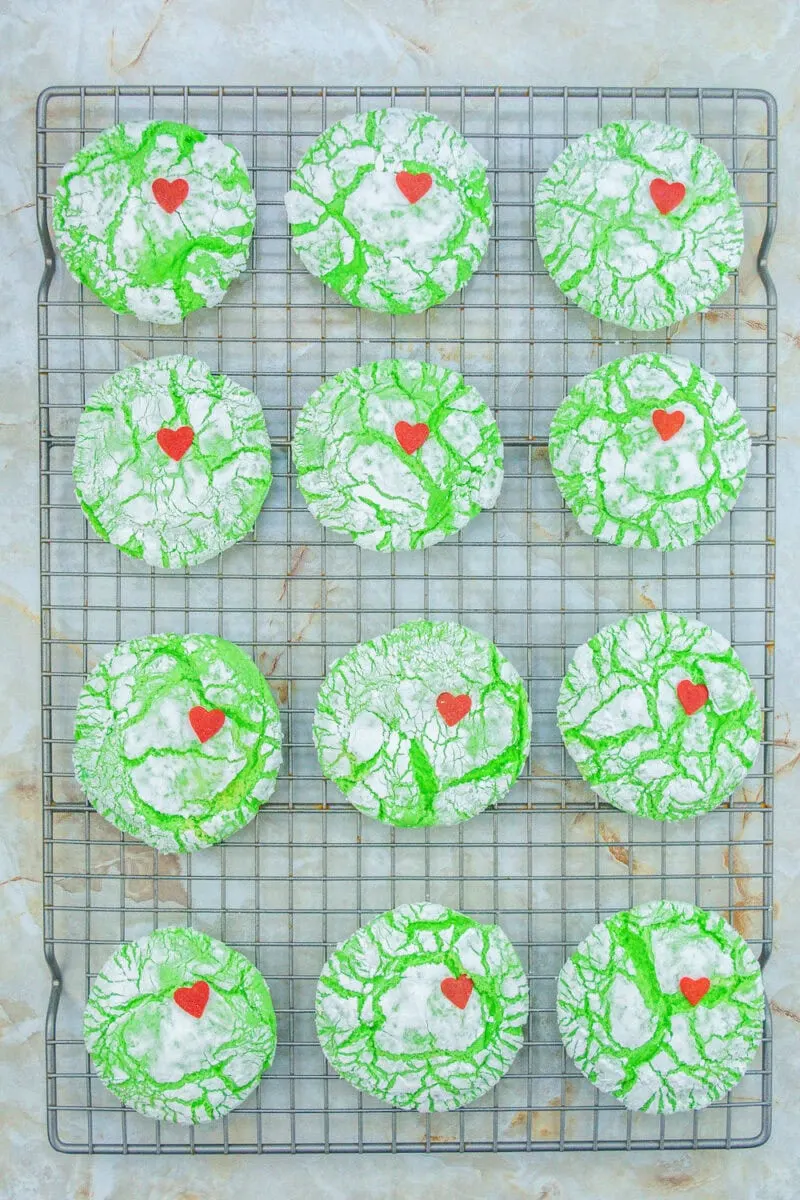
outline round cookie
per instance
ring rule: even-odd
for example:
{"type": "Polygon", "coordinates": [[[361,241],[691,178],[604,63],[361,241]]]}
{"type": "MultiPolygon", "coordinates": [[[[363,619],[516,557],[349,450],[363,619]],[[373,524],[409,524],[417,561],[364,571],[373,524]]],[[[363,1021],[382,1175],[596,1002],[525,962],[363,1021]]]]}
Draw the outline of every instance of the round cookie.
{"type": "Polygon", "coordinates": [[[335,1071],[353,1086],[398,1107],[426,1112],[451,1110],[467,1104],[487,1091],[507,1072],[523,1044],[529,1008],[529,994],[525,972],[510,941],[498,926],[483,924],[435,903],[407,904],[379,916],[338,946],[324,965],[316,993],[316,1026],[323,1052],[335,1071]]]}
{"type": "Polygon", "coordinates": [[[648,121],[618,121],[594,130],[568,145],[545,174],[535,194],[535,233],[544,264],[556,284],[569,298],[595,316],[632,329],[647,330],[665,327],[711,305],[729,286],[729,273],[737,269],[743,250],[743,215],[731,176],[718,154],[681,129],[648,121]]]}
{"type": "Polygon", "coordinates": [[[602,1091],[611,1093],[630,1108],[659,1114],[703,1108],[721,1098],[740,1080],[762,1039],[765,1004],[759,964],[745,941],[722,917],[684,903],[661,900],[622,912],[595,927],[562,968],[557,985],[557,1020],[565,1047],[579,1069],[602,1091]]]}
{"type": "Polygon", "coordinates": [[[589,374],[571,390],[556,412],[550,431],[549,450],[552,469],[563,496],[583,531],[615,545],[677,549],[698,541],[732,508],[742,487],[752,449],[746,425],[732,397],[716,379],[698,366],[682,359],[651,353],[616,360],[589,374]]]}
{"type": "Polygon", "coordinates": [[[292,449],[298,484],[314,516],[325,526],[350,535],[359,546],[382,551],[423,549],[458,531],[483,509],[495,506],[503,480],[503,446],[495,420],[479,393],[454,371],[428,363],[390,359],[354,367],[326,380],[306,403],[298,419],[292,449]]]}
{"type": "Polygon", "coordinates": [[[174,324],[199,307],[218,305],[231,282],[246,268],[257,206],[243,158],[236,149],[187,125],[162,121],[142,124],[126,123],[107,129],[79,151],[65,167],[54,195],[53,226],[55,241],[71,274],[117,313],[132,313],[141,320],[174,324]]]}
{"type": "Polygon", "coordinates": [[[235,645],[210,635],[153,635],[117,645],[90,673],[80,695],[75,718],[74,767],[78,781],[93,806],[116,827],[163,852],[188,851],[219,842],[250,821],[273,793],[281,760],[281,728],[277,708],[267,684],[254,662],[235,645]]]}
{"type": "Polygon", "coordinates": [[[241,1103],[255,1087],[272,1062],[276,1045],[276,1020],[268,986],[259,971],[243,955],[220,942],[191,928],[169,927],[121,946],[99,972],[91,989],[84,1015],[84,1038],[95,1069],[105,1086],[124,1103],[147,1117],[191,1125],[220,1118],[241,1103]]]}
{"type": "Polygon", "coordinates": [[[351,304],[379,311],[397,313],[419,312],[441,302],[470,279],[487,249],[493,212],[484,159],[453,127],[427,112],[390,108],[355,114],[329,127],[302,158],[285,199],[294,249],[308,270],[351,304]]]}
{"type": "Polygon", "coordinates": [[[271,485],[271,448],[261,406],[256,396],[227,377],[213,374],[205,363],[183,356],[149,360],[129,367],[108,379],[90,398],[80,418],[76,434],[73,474],[78,499],[95,532],[124,552],[153,566],[175,568],[204,563],[251,532],[271,485]]]}
{"type": "Polygon", "coordinates": [[[401,625],[385,635],[359,645],[335,663],[322,683],[314,716],[313,735],[323,774],[334,782],[358,810],[387,823],[400,826],[451,825],[476,815],[505,795],[519,775],[528,756],[531,732],[531,713],[524,683],[512,665],[490,641],[462,625],[421,620],[401,625]]]}
{"type": "Polygon", "coordinates": [[[604,800],[622,810],[660,820],[677,820],[701,814],[719,805],[742,783],[758,752],[761,735],[761,711],[752,683],[738,656],[723,636],[697,621],[663,611],[636,614],[603,629],[578,648],[562,683],[557,704],[557,721],[567,749],[587,783],[604,800]]]}

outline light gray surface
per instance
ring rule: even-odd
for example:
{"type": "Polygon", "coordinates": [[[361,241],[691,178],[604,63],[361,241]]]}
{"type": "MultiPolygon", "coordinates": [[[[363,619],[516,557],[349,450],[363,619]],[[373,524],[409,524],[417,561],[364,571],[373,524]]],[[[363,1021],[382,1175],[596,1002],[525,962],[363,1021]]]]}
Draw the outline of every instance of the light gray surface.
{"type": "Polygon", "coordinates": [[[792,729],[800,717],[800,686],[791,667],[800,626],[793,576],[798,564],[798,539],[792,520],[798,462],[800,298],[796,264],[798,168],[800,87],[793,78],[800,13],[794,0],[775,0],[767,7],[677,0],[631,6],[614,0],[589,14],[589,5],[434,0],[406,5],[352,1],[255,5],[233,0],[204,17],[184,0],[131,4],[117,14],[95,0],[64,10],[54,4],[15,5],[0,27],[5,58],[0,229],[5,270],[1,457],[4,510],[0,602],[3,606],[2,845],[0,852],[1,969],[0,1005],[0,1158],[6,1165],[0,1196],[55,1197],[258,1195],[268,1185],[285,1196],[376,1197],[435,1191],[438,1196],[569,1196],[598,1195],[789,1197],[796,1195],[800,1001],[796,912],[800,835],[791,816],[793,769],[800,754],[792,729]],[[771,261],[780,299],[779,390],[779,577],[775,951],[765,979],[775,1021],[776,1071],[775,1131],[768,1147],[738,1154],[565,1156],[555,1155],[383,1160],[155,1161],[60,1159],[46,1147],[43,1122],[42,1021],[48,978],[40,954],[40,881],[38,753],[38,595],[34,293],[41,267],[33,213],[32,154],[33,105],[39,88],[55,82],[283,82],[287,81],[494,82],[499,78],[516,83],[698,84],[768,87],[777,95],[781,116],[782,207],[771,261]]]}

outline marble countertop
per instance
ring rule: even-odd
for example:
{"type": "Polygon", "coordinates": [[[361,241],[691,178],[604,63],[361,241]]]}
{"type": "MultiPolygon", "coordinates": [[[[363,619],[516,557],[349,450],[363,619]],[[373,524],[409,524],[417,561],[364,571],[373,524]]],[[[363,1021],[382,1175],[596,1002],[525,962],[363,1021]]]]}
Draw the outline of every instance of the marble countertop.
{"type": "Polygon", "coordinates": [[[800,564],[800,537],[791,517],[800,462],[800,205],[800,78],[795,70],[800,18],[798,0],[656,0],[565,3],[561,0],[297,0],[135,0],[120,6],[93,0],[10,0],[0,18],[3,97],[0,149],[0,247],[3,266],[0,413],[0,485],[4,518],[0,525],[0,608],[4,648],[0,661],[0,833],[0,1199],[189,1200],[205,1197],[278,1195],[383,1199],[396,1196],[556,1198],[678,1196],[789,1200],[798,1194],[800,1089],[800,824],[791,816],[800,744],[800,677],[791,664],[800,642],[800,603],[794,575],[800,564]],[[775,940],[765,979],[775,1023],[775,1128],[769,1145],[747,1152],[418,1156],[370,1158],[130,1159],[59,1156],[48,1147],[44,1121],[43,1018],[50,980],[41,955],[38,554],[35,293],[40,271],[33,184],[33,108],[40,88],[57,83],[213,82],[248,84],[296,82],[595,84],[747,86],[769,88],[777,97],[780,114],[781,210],[771,263],[779,294],[779,529],[775,940]]]}

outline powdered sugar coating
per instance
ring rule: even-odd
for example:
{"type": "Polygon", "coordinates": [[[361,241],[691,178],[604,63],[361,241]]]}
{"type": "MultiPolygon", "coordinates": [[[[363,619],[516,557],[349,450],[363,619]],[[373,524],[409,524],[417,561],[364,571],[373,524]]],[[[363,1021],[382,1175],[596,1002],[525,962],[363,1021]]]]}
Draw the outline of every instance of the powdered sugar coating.
{"type": "Polygon", "coordinates": [[[389,312],[418,312],[440,302],[469,279],[486,251],[493,212],[483,158],[456,130],[430,113],[393,108],[357,113],[329,127],[303,156],[285,199],[295,250],[309,271],[354,305],[389,312]],[[398,174],[427,175],[432,183],[422,197],[411,202],[398,185],[398,174]]]}
{"type": "Polygon", "coordinates": [[[322,1049],[334,1069],[353,1086],[399,1107],[421,1111],[444,1111],[463,1106],[484,1093],[507,1072],[522,1045],[530,1005],[526,974],[512,945],[499,926],[484,924],[435,903],[406,904],[373,920],[341,944],[328,959],[321,974],[316,995],[316,1026],[322,1049]],[[459,980],[465,974],[472,985],[465,1004],[455,1004],[443,991],[442,982],[459,980]]]}
{"type": "Polygon", "coordinates": [[[743,939],[722,917],[684,903],[662,900],[619,913],[595,927],[564,965],[557,981],[557,1013],[559,1028],[567,1050],[581,1071],[601,1090],[612,1093],[631,1109],[665,1113],[703,1108],[722,1097],[739,1081],[762,1039],[765,1004],[759,964],[743,939]]]}
{"type": "Polygon", "coordinates": [[[164,324],[175,323],[197,308],[219,304],[232,280],[245,270],[255,219],[255,198],[243,160],[238,150],[187,125],[160,120],[152,123],[126,123],[107,129],[81,150],[65,167],[54,196],[53,225],[55,241],[71,273],[118,313],[132,313],[142,320],[164,324]],[[174,211],[167,211],[157,200],[152,186],[159,180],[186,182],[187,195],[174,211]]]}
{"type": "Polygon", "coordinates": [[[731,177],[719,156],[684,130],[650,121],[618,121],[606,125],[572,142],[553,163],[538,186],[535,197],[535,230],[544,264],[559,288],[573,301],[596,316],[632,329],[662,328],[708,306],[728,287],[730,273],[737,268],[743,251],[743,215],[731,177]],[[657,180],[686,187],[684,198],[669,212],[661,212],[650,190],[657,180]]]}
{"type": "Polygon", "coordinates": [[[722,635],[699,622],[663,610],[636,614],[602,629],[577,649],[560,688],[556,716],[566,747],[589,786],[607,802],[623,810],[659,820],[680,820],[705,812],[719,805],[741,784],[755,760],[760,745],[761,710],[749,676],[735,651],[722,635]],[[694,712],[686,712],[677,689],[687,680],[690,686],[706,689],[707,697],[694,712]]]}
{"type": "Polygon", "coordinates": [[[266,681],[254,662],[233,644],[210,635],[153,635],[117,645],[90,673],[81,692],[75,718],[74,766],[78,781],[95,808],[115,826],[164,852],[187,852],[222,840],[251,820],[273,792],[281,759],[281,728],[277,708],[266,681]],[[192,724],[192,710],[198,707],[224,715],[222,726],[211,737],[201,740],[192,724]]]}
{"type": "Polygon", "coordinates": [[[276,1047],[276,1020],[268,986],[258,970],[242,954],[196,930],[170,926],[119,947],[95,978],[84,1014],[84,1038],[95,1069],[108,1089],[127,1105],[148,1117],[188,1125],[218,1119],[242,1102],[257,1085],[263,1072],[270,1066],[276,1047]],[[208,986],[208,998],[200,1016],[187,1011],[176,1002],[175,991],[195,986],[198,981],[208,986]]]}
{"type": "Polygon", "coordinates": [[[178,568],[206,561],[241,539],[253,528],[272,482],[270,443],[259,398],[226,376],[213,374],[206,364],[183,355],[139,362],[114,375],[89,398],[77,426],[73,471],[77,495],[94,531],[126,553],[155,566],[178,568]],[[158,440],[163,431],[189,428],[192,434],[191,444],[178,460],[169,455],[158,440]]]}
{"type": "Polygon", "coordinates": [[[605,541],[624,546],[646,546],[668,551],[698,542],[734,505],[743,484],[751,453],[750,435],[734,400],[721,383],[702,368],[683,359],[659,354],[643,354],[612,361],[587,376],[569,392],[557,411],[550,428],[549,451],[554,476],[581,529],[605,541]],[[659,418],[678,418],[679,428],[663,424],[659,433],[659,418]]]}
{"type": "Polygon", "coordinates": [[[495,506],[503,480],[503,446],[494,417],[479,393],[454,371],[430,363],[391,359],[350,368],[329,379],[308,399],[297,421],[292,448],[298,483],[315,517],[331,529],[350,534],[358,545],[381,551],[423,549],[458,531],[483,509],[495,506]],[[411,452],[404,447],[396,429],[401,422],[414,427],[425,426],[424,442],[411,452]]]}

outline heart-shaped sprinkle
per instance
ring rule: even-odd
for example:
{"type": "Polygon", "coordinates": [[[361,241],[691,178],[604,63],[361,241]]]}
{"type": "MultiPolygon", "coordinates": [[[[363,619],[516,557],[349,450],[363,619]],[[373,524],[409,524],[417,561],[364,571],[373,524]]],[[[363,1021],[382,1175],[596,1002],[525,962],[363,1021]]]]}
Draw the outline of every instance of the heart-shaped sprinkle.
{"type": "Polygon", "coordinates": [[[179,988],[173,993],[173,999],[180,1008],[195,1018],[202,1017],[210,996],[209,984],[205,981],[199,980],[192,985],[179,988]]]}
{"type": "Polygon", "coordinates": [[[679,410],[669,412],[659,408],[652,413],[652,422],[662,441],[668,441],[681,429],[685,421],[685,414],[679,410]]]}
{"type": "Polygon", "coordinates": [[[194,438],[194,432],[191,426],[186,425],[175,429],[163,427],[157,432],[156,437],[159,446],[173,461],[179,461],[192,445],[194,438]]]}
{"type": "Polygon", "coordinates": [[[201,706],[195,706],[189,712],[189,721],[199,741],[204,743],[214,736],[223,726],[225,719],[225,715],[223,711],[217,709],[209,710],[201,706]]]}
{"type": "Polygon", "coordinates": [[[706,977],[694,979],[690,977],[682,977],[679,982],[679,986],[682,993],[686,999],[692,1006],[696,1006],[699,1002],[708,992],[711,986],[710,980],[706,977]]]}
{"type": "Polygon", "coordinates": [[[444,996],[456,1007],[463,1010],[467,1004],[474,988],[474,983],[468,975],[462,973],[458,978],[450,977],[441,980],[441,990],[444,996]]]}
{"type": "Polygon", "coordinates": [[[678,683],[676,690],[679,701],[687,715],[691,716],[704,706],[710,697],[707,687],[702,684],[694,684],[690,679],[684,679],[678,683]]]}
{"type": "Polygon", "coordinates": [[[469,712],[472,706],[470,695],[462,694],[457,696],[447,692],[443,692],[437,697],[436,704],[437,710],[448,726],[454,726],[462,720],[469,712]]]}
{"type": "Polygon", "coordinates": [[[430,174],[423,172],[414,174],[406,171],[401,171],[396,174],[396,182],[400,191],[411,204],[417,203],[432,187],[433,179],[430,174]]]}
{"type": "Polygon", "coordinates": [[[662,215],[666,215],[680,205],[686,195],[686,186],[680,182],[671,183],[661,178],[657,178],[651,181],[649,189],[652,200],[662,215]]]}
{"type": "Polygon", "coordinates": [[[396,438],[402,449],[408,454],[412,454],[423,445],[428,438],[430,433],[428,425],[424,423],[411,424],[404,421],[399,421],[394,428],[396,438]]]}
{"type": "Polygon", "coordinates": [[[189,194],[189,185],[187,180],[182,178],[171,180],[163,178],[157,178],[151,185],[154,198],[161,208],[168,213],[174,213],[183,203],[189,194]]]}

